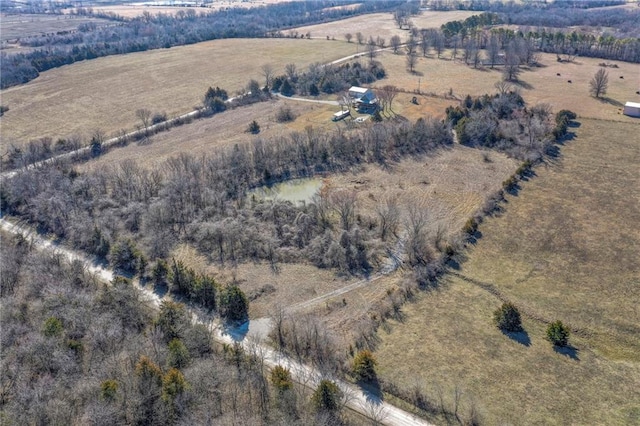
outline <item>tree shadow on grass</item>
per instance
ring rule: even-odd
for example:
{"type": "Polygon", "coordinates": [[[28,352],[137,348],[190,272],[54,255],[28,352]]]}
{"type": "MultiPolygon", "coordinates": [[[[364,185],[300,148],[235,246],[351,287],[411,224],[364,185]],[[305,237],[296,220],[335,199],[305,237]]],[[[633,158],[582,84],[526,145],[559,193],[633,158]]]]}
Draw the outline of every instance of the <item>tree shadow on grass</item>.
{"type": "Polygon", "coordinates": [[[517,342],[523,345],[524,346],[529,347],[531,344],[531,340],[527,332],[524,330],[517,332],[512,332],[504,330],[501,330],[504,335],[517,342]]]}
{"type": "Polygon", "coordinates": [[[524,89],[530,90],[534,89],[534,86],[522,80],[517,80],[512,82],[514,85],[520,87],[524,89]]]}
{"type": "Polygon", "coordinates": [[[565,347],[555,346],[554,344],[554,351],[559,354],[564,355],[576,361],[580,360],[578,355],[579,351],[579,350],[571,345],[563,346],[565,347]]]}
{"type": "Polygon", "coordinates": [[[607,104],[609,104],[618,107],[623,107],[623,104],[620,102],[614,99],[607,97],[601,97],[597,99],[602,103],[607,104]]]}
{"type": "Polygon", "coordinates": [[[384,398],[380,383],[377,377],[374,377],[373,379],[366,381],[358,381],[356,382],[363,392],[367,401],[368,402],[377,405],[381,404],[383,402],[384,398]]]}

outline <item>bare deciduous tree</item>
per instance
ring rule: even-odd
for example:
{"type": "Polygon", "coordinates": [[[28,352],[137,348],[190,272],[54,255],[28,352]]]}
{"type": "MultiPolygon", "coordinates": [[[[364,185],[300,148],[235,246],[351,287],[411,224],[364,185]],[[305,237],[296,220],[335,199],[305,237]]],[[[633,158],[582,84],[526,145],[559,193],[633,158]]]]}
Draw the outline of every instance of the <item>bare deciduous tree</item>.
{"type": "Polygon", "coordinates": [[[285,66],[285,72],[289,80],[293,82],[296,82],[298,77],[297,70],[295,63],[290,63],[285,66]]]}
{"type": "Polygon", "coordinates": [[[374,37],[370,37],[366,47],[368,57],[370,62],[373,62],[375,58],[377,55],[377,46],[376,41],[372,38],[374,37]]]}
{"type": "Polygon", "coordinates": [[[598,98],[602,95],[606,94],[608,86],[608,73],[602,68],[596,72],[594,76],[589,83],[590,87],[590,92],[594,97],[598,98]]]}
{"type": "Polygon", "coordinates": [[[351,41],[353,37],[354,36],[350,33],[346,33],[345,36],[345,40],[349,43],[351,43],[351,41]]]}
{"type": "Polygon", "coordinates": [[[273,67],[269,64],[265,64],[261,67],[263,77],[264,75],[265,81],[265,87],[270,88],[274,73],[273,67]]]}
{"type": "Polygon", "coordinates": [[[331,194],[330,198],[333,208],[339,215],[342,227],[345,230],[350,230],[355,220],[355,210],[357,197],[355,192],[344,190],[336,191],[331,194]]]}
{"type": "Polygon", "coordinates": [[[416,52],[415,51],[411,51],[407,53],[406,57],[407,67],[408,67],[410,72],[413,73],[415,69],[415,67],[418,61],[418,57],[416,52]]]}
{"type": "Polygon", "coordinates": [[[398,53],[401,45],[401,38],[397,35],[395,35],[391,37],[390,42],[391,48],[392,46],[393,53],[398,53]]]}
{"type": "Polygon", "coordinates": [[[152,114],[150,110],[142,108],[143,109],[140,109],[136,110],[136,116],[142,123],[144,127],[146,136],[148,133],[148,128],[150,124],[151,120],[151,116],[152,114]]]}

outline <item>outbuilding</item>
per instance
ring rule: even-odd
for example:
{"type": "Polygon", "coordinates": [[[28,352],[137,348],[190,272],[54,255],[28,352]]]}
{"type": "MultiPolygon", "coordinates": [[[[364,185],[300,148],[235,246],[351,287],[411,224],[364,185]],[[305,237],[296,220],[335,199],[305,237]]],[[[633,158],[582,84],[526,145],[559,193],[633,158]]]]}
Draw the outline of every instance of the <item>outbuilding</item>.
{"type": "Polygon", "coordinates": [[[623,114],[626,115],[633,117],[637,117],[640,118],[640,103],[634,102],[627,102],[624,107],[623,114]]]}

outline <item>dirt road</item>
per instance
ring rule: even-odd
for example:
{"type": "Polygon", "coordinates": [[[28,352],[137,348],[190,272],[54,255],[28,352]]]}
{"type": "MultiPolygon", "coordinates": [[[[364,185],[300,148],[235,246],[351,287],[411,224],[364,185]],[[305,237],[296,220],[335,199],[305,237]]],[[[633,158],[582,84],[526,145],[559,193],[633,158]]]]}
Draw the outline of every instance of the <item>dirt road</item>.
{"type": "MultiPolygon", "coordinates": [[[[310,366],[302,364],[274,350],[258,338],[251,337],[261,333],[252,334],[246,331],[251,329],[251,324],[245,324],[239,327],[230,329],[223,326],[216,318],[212,318],[196,309],[189,308],[194,322],[201,323],[213,330],[213,338],[220,343],[232,344],[236,342],[242,345],[245,351],[252,353],[259,357],[267,367],[272,368],[278,365],[284,366],[290,370],[293,378],[296,382],[313,389],[324,376],[317,370],[310,366]]],[[[380,424],[400,426],[429,425],[429,423],[384,401],[376,394],[358,387],[339,379],[333,378],[344,393],[346,406],[380,424]]],[[[78,261],[83,262],[89,272],[93,273],[100,279],[107,282],[112,281],[115,275],[114,271],[97,264],[85,255],[81,253],[58,245],[38,235],[26,226],[17,225],[1,217],[0,222],[0,229],[13,234],[21,234],[40,250],[56,252],[70,261],[78,261]]],[[[158,308],[162,300],[167,300],[169,296],[160,296],[152,291],[149,287],[141,286],[138,282],[134,282],[137,289],[143,293],[148,303],[158,308]]]]}

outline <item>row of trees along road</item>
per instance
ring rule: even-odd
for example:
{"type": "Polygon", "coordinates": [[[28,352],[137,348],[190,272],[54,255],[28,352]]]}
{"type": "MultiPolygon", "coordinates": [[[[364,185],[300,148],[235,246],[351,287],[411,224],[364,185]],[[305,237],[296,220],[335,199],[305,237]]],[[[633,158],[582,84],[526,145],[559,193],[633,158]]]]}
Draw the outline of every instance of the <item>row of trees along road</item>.
{"type": "Polygon", "coordinates": [[[4,236],[0,248],[0,302],[2,306],[0,343],[0,409],[3,421],[10,424],[187,425],[208,421],[214,424],[348,425],[349,421],[340,414],[346,399],[341,392],[326,392],[336,387],[329,379],[320,383],[311,402],[307,390],[293,386],[288,370],[282,367],[275,369],[271,381],[265,374],[263,357],[258,353],[245,352],[238,346],[217,347],[212,344],[210,330],[201,325],[193,325],[183,304],[166,301],[153,311],[128,279],[119,277],[109,285],[96,280],[80,262],[69,263],[60,255],[36,251],[22,237],[4,236]]]}

